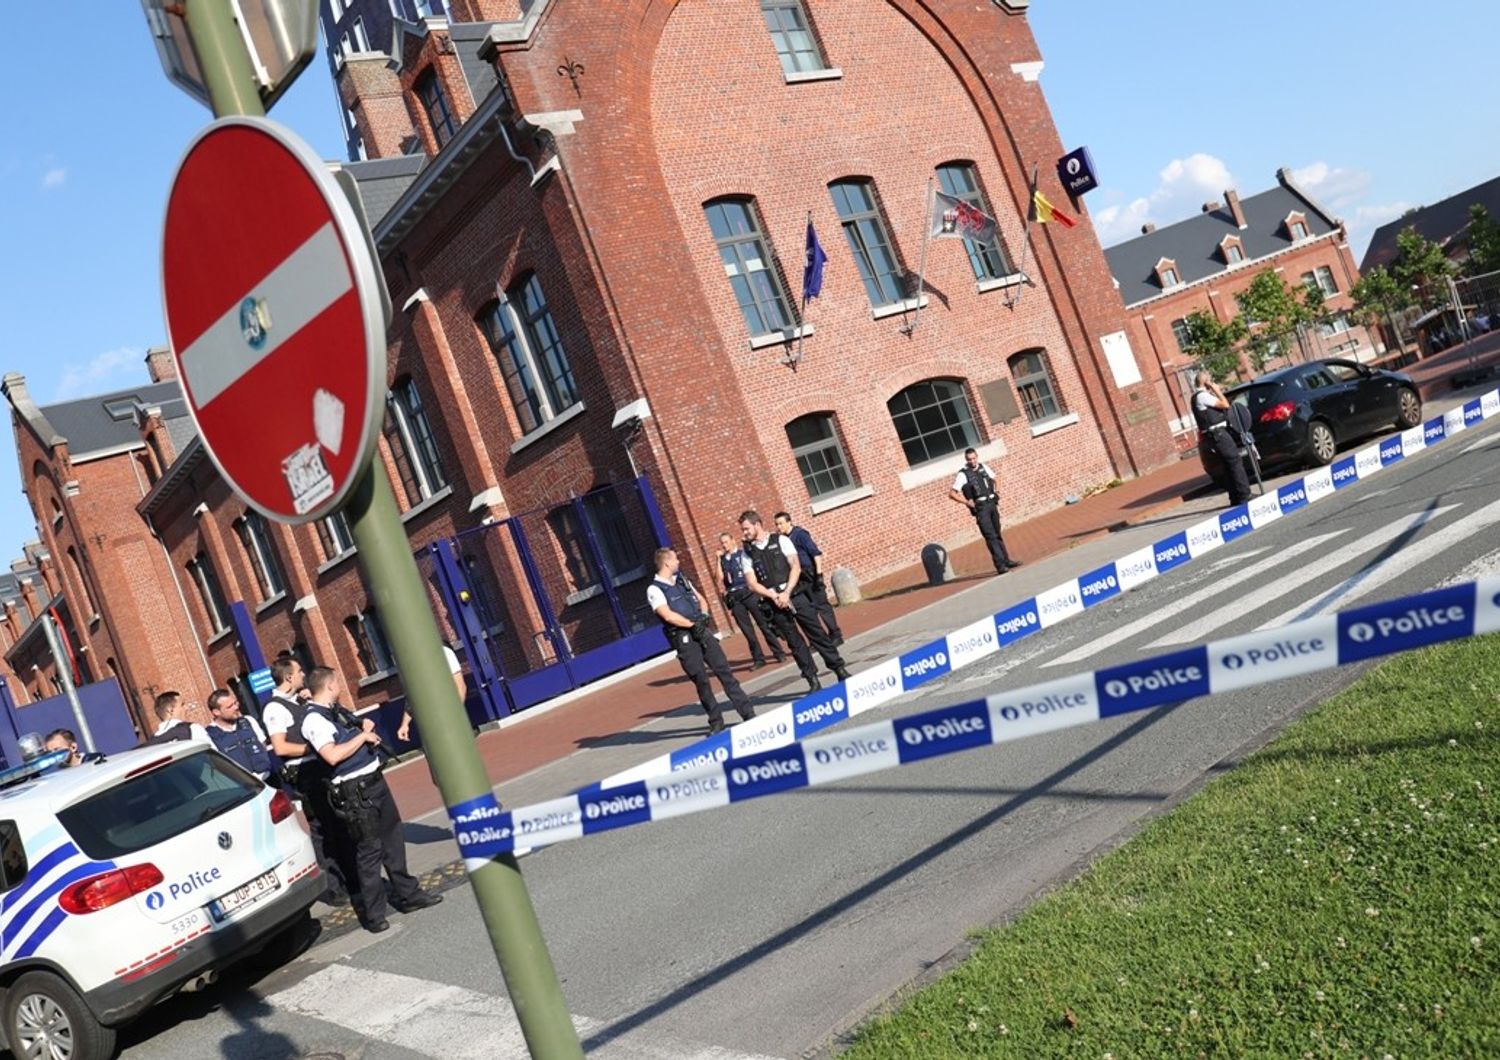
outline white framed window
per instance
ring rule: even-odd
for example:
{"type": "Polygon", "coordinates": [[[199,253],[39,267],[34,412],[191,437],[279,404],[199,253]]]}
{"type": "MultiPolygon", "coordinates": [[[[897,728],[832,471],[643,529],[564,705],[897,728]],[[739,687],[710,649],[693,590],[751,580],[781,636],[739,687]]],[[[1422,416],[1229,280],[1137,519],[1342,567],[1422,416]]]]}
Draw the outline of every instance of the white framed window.
{"type": "Polygon", "coordinates": [[[211,634],[219,634],[227,629],[228,608],[217,576],[206,554],[201,552],[186,564],[187,571],[198,592],[211,634]]]}
{"type": "Polygon", "coordinates": [[[1194,348],[1195,344],[1192,337],[1191,326],[1186,318],[1179,318],[1171,322],[1171,329],[1180,351],[1186,355],[1194,348]]]}
{"type": "Polygon", "coordinates": [[[1225,244],[1223,249],[1226,262],[1232,265],[1245,261],[1245,255],[1241,245],[1237,242],[1230,242],[1225,244]]]}
{"type": "Polygon", "coordinates": [[[802,0],[761,0],[761,10],[785,75],[789,75],[826,69],[826,63],[813,31],[802,0]]]}
{"type": "Polygon", "coordinates": [[[845,491],[857,485],[853,475],[832,413],[820,412],[801,416],[785,425],[786,435],[810,498],[815,500],[845,491]]]}
{"type": "Polygon", "coordinates": [[[317,529],[326,560],[331,560],[353,549],[355,544],[346,514],[341,510],[317,522],[317,529]]]}
{"type": "Polygon", "coordinates": [[[380,619],[374,608],[369,608],[345,621],[346,627],[354,641],[361,666],[367,676],[388,673],[395,669],[394,657],[380,619]]]}
{"type": "Polygon", "coordinates": [[[448,485],[435,438],[414,381],[407,377],[398,381],[387,396],[387,419],[385,433],[407,497],[408,506],[414,506],[431,497],[448,485]]]}
{"type": "Polygon", "coordinates": [[[260,588],[262,601],[268,600],[285,592],[285,579],[265,520],[257,511],[249,510],[235,522],[235,527],[260,588]]]}
{"type": "MultiPolygon", "coordinates": [[[[991,212],[980,187],[976,167],[970,162],[950,162],[937,167],[938,184],[943,193],[968,203],[987,215],[991,212]]],[[[1010,274],[1010,267],[1000,246],[985,246],[965,238],[963,242],[976,280],[999,279],[1010,274]]]]}
{"type": "Polygon", "coordinates": [[[968,398],[960,381],[948,379],[931,379],[914,384],[899,392],[886,403],[909,466],[915,467],[979,444],[968,398]]]}
{"type": "Polygon", "coordinates": [[[365,53],[371,51],[368,37],[366,33],[362,18],[357,17],[352,21],[351,30],[352,39],[355,50],[360,53],[365,53]]]}
{"type": "Polygon", "coordinates": [[[1160,268],[1159,273],[1161,283],[1163,287],[1173,287],[1179,285],[1181,281],[1175,266],[1169,265],[1160,268]]]}
{"type": "Polygon", "coordinates": [[[532,273],[508,290],[504,299],[491,304],[481,316],[480,325],[497,360],[522,433],[528,434],[580,402],[579,392],[570,363],[536,275],[532,273]]]}
{"type": "Polygon", "coordinates": [[[1045,352],[1040,348],[1022,351],[1008,358],[1008,365],[1015,387],[1029,422],[1035,424],[1061,416],[1066,410],[1059,400],[1045,352]]]}
{"type": "Polygon", "coordinates": [[[787,296],[764,237],[753,202],[743,199],[727,199],[705,203],[704,212],[717,246],[723,266],[751,337],[789,330],[794,324],[787,296]]]}
{"type": "Polygon", "coordinates": [[[1352,329],[1347,312],[1340,312],[1335,314],[1322,324],[1320,330],[1324,337],[1331,337],[1347,333],[1352,329]]]}
{"type": "Polygon", "coordinates": [[[852,255],[872,307],[878,308],[903,301],[905,273],[894,250],[887,228],[876,200],[872,182],[862,179],[845,179],[830,184],[829,189],[852,255]]]}

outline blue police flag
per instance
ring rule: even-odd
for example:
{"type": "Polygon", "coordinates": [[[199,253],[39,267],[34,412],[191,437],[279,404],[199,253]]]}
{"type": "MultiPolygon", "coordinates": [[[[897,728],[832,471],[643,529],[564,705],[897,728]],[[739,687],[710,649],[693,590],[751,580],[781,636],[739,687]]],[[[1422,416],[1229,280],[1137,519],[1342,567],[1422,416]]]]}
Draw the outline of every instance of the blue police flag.
{"type": "Polygon", "coordinates": [[[819,297],[823,281],[823,274],[827,256],[820,244],[810,218],[809,217],[806,233],[806,255],[803,279],[803,302],[819,297]]]}

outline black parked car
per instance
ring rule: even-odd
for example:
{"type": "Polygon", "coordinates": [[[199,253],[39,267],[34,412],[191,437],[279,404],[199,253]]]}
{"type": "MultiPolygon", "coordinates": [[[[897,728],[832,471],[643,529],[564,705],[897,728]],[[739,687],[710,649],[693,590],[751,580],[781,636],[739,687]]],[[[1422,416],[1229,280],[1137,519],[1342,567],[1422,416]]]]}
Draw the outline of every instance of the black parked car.
{"type": "MultiPolygon", "coordinates": [[[[1273,371],[1226,392],[1231,402],[1245,406],[1251,415],[1256,443],[1263,466],[1286,464],[1317,466],[1332,463],[1340,445],[1393,427],[1403,429],[1418,426],[1422,421],[1422,402],[1414,381],[1403,373],[1373,369],[1348,360],[1326,359],[1273,371]]],[[[1217,454],[1200,435],[1199,454],[1204,468],[1217,485],[1224,485],[1224,468],[1217,454]]]]}

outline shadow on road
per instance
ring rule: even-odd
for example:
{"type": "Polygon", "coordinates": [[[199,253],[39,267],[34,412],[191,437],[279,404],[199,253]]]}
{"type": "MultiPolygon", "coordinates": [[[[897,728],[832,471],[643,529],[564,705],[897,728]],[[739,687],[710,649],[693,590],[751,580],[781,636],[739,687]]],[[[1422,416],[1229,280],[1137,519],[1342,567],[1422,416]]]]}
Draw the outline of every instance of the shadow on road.
{"type": "Polygon", "coordinates": [[[1154,710],[1078,758],[964,826],[949,833],[868,882],[788,928],[735,957],[697,973],[693,980],[640,1010],[601,1028],[582,1043],[586,1051],[596,1050],[643,1025],[824,926],[886,889],[934,858],[939,857],[1034,801],[1051,794],[1051,789],[1114,752],[1176,710],[1181,703],[1154,710]]]}

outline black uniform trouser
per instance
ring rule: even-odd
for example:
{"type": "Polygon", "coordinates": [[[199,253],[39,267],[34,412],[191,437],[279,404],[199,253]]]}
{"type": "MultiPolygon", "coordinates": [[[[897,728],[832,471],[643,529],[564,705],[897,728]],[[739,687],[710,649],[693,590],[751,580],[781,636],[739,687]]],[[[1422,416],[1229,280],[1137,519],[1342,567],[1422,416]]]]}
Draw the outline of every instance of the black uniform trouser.
{"type": "Polygon", "coordinates": [[[1251,498],[1251,492],[1240,449],[1228,428],[1218,428],[1209,430],[1211,445],[1222,461],[1228,483],[1228,496],[1231,504],[1247,503],[1251,498]]]}
{"type": "Polygon", "coordinates": [[[754,595],[732,590],[726,594],[725,602],[740,630],[746,639],[753,662],[765,663],[765,656],[756,633],[758,627],[774,659],[780,663],[784,656],[774,631],[766,620],[761,610],[755,603],[754,595]]]}
{"type": "Polygon", "coordinates": [[[816,679],[817,669],[796,617],[793,611],[784,610],[762,596],[760,604],[763,616],[769,625],[786,644],[803,678],[811,681],[816,679]]]}
{"type": "Polygon", "coordinates": [[[809,647],[821,657],[830,670],[836,671],[844,669],[845,665],[832,638],[824,629],[818,609],[811,592],[800,587],[791,596],[792,612],[797,625],[807,640],[809,647]]]}
{"type": "Polygon", "coordinates": [[[341,840],[342,832],[328,802],[325,773],[318,773],[318,763],[309,763],[299,767],[293,789],[301,801],[316,861],[325,875],[328,890],[335,892],[342,890],[352,895],[358,885],[353,871],[352,852],[341,840]]]}
{"type": "Polygon", "coordinates": [[[373,804],[371,827],[353,834],[343,820],[337,821],[353,852],[359,885],[357,908],[363,920],[369,922],[384,918],[388,911],[388,902],[381,876],[382,868],[389,879],[397,902],[404,903],[420,891],[419,881],[409,873],[402,824],[395,801],[382,775],[376,773],[344,782],[360,786],[365,798],[373,804]]]}
{"type": "Polygon", "coordinates": [[[723,725],[722,711],[715,697],[709,678],[710,670],[718,680],[730,702],[744,720],[755,717],[755,711],[731,670],[722,648],[712,634],[704,633],[700,639],[687,629],[674,628],[669,635],[685,674],[693,681],[701,703],[706,711],[712,728],[717,729],[723,725]]]}
{"type": "Polygon", "coordinates": [[[829,599],[823,579],[820,577],[809,586],[809,594],[815,607],[822,626],[831,640],[838,643],[844,639],[836,618],[834,609],[829,599]]]}
{"type": "Polygon", "coordinates": [[[993,563],[998,573],[1007,570],[1010,560],[1002,536],[997,502],[980,503],[973,512],[981,534],[988,548],[993,563]]]}

